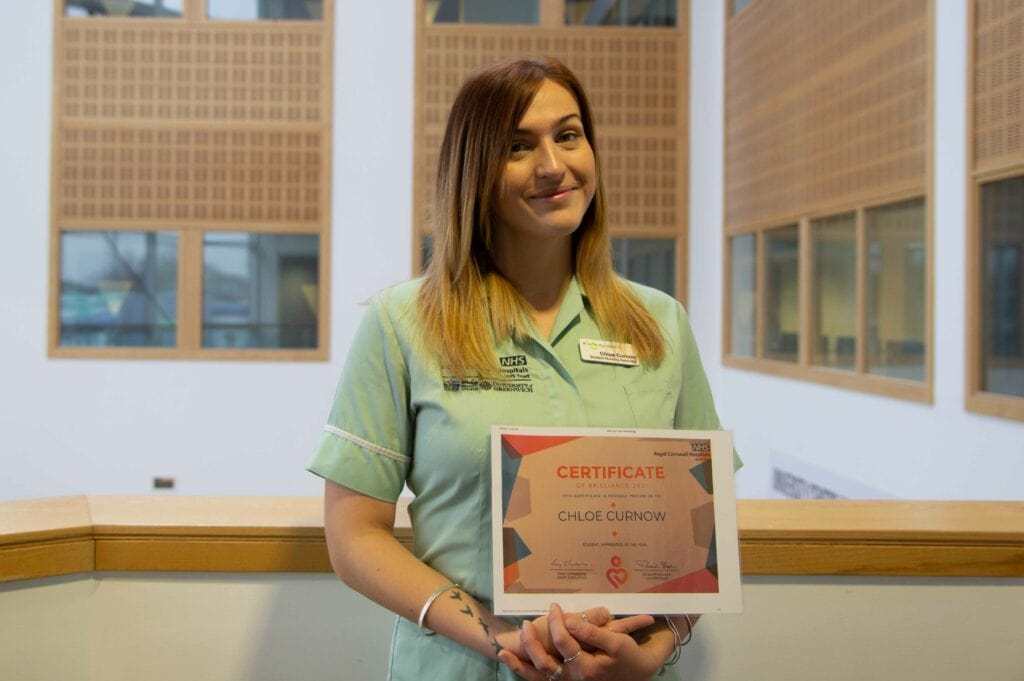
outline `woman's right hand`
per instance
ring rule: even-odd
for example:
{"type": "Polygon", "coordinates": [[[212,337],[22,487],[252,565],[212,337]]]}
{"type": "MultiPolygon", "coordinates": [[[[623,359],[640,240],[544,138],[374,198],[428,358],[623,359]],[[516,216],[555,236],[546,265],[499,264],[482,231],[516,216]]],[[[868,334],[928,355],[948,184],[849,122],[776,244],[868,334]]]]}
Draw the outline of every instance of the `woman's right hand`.
{"type": "MultiPolygon", "coordinates": [[[[506,650],[499,654],[499,660],[521,675],[536,660],[561,656],[551,636],[552,629],[548,614],[529,621],[524,621],[521,632],[516,632],[517,636],[513,645],[506,644],[507,639],[498,638],[506,650]],[[515,659],[507,657],[511,653],[515,659]]],[[[573,612],[564,613],[558,608],[558,613],[561,619],[558,630],[565,633],[567,626],[573,629],[588,624],[609,633],[628,634],[649,626],[654,622],[650,615],[637,615],[615,619],[605,607],[595,607],[577,613],[573,612]]],[[[581,641],[580,646],[588,652],[594,649],[581,641]]]]}

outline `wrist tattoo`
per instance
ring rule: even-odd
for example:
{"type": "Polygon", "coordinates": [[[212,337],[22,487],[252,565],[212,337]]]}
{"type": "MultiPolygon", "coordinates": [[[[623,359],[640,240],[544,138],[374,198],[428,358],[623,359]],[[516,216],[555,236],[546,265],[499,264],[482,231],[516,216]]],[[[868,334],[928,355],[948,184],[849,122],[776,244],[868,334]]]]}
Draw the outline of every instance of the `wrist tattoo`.
{"type": "MultiPolygon", "coordinates": [[[[495,654],[503,650],[503,646],[497,641],[496,637],[492,637],[490,633],[490,627],[480,616],[476,615],[468,602],[463,609],[459,610],[459,612],[471,618],[475,618],[478,624],[479,624],[488,640],[489,644],[493,647],[495,654]]],[[[463,601],[461,591],[455,590],[450,597],[453,600],[463,601]]]]}

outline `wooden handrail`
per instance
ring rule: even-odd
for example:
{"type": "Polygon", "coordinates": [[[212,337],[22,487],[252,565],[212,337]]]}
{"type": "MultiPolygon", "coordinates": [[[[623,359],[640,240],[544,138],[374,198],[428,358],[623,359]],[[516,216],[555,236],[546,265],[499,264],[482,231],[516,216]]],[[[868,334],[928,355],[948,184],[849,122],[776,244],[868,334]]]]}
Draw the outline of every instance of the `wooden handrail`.
{"type": "MultiPolygon", "coordinates": [[[[101,571],[214,572],[330,572],[324,539],[321,500],[314,497],[77,496],[0,503],[0,582],[101,571]]],[[[1024,502],[825,501],[739,500],[738,513],[742,570],[745,575],[846,575],[1024,577],[1024,502]]],[[[396,516],[396,536],[409,547],[413,539],[404,502],[396,516]]]]}

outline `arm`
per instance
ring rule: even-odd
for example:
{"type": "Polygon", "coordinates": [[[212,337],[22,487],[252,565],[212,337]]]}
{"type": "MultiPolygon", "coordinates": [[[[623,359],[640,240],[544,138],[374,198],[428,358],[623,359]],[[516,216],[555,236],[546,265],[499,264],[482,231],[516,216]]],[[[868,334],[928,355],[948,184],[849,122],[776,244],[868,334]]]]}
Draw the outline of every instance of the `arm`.
{"type": "MultiPolygon", "coordinates": [[[[370,497],[328,480],[325,487],[325,531],[332,567],[345,584],[385,607],[415,623],[424,604],[432,593],[450,580],[420,561],[394,538],[395,505],[370,497]]],[[[519,631],[510,624],[494,616],[461,588],[447,591],[433,602],[424,625],[438,633],[493,659],[503,646],[517,647],[519,631]]]]}
{"type": "MultiPolygon", "coordinates": [[[[331,563],[335,572],[345,584],[385,607],[416,623],[421,609],[435,590],[451,581],[409,553],[394,537],[395,505],[362,494],[328,480],[325,485],[325,531],[331,563]]],[[[449,590],[434,600],[423,625],[493,660],[503,648],[525,657],[518,628],[494,615],[460,587],[449,590]]],[[[607,625],[614,631],[628,632],[647,625],[651,618],[642,616],[609,622],[611,616],[604,607],[587,610],[590,621],[597,626],[607,625]]],[[[534,638],[542,648],[553,648],[547,635],[546,617],[536,620],[543,630],[542,639],[534,638]]],[[[583,622],[576,614],[566,618],[570,622],[583,622]]]]}

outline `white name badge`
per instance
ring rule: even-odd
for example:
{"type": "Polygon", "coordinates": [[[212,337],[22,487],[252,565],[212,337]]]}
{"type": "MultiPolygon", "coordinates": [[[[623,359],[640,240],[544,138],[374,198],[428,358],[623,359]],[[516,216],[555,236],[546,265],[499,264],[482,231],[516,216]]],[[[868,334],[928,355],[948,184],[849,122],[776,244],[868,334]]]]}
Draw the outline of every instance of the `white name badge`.
{"type": "Polygon", "coordinates": [[[639,364],[639,359],[631,344],[599,340],[580,339],[580,354],[583,361],[626,366],[635,366],[639,364]]]}

